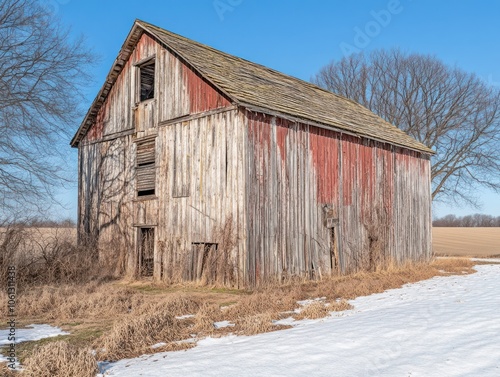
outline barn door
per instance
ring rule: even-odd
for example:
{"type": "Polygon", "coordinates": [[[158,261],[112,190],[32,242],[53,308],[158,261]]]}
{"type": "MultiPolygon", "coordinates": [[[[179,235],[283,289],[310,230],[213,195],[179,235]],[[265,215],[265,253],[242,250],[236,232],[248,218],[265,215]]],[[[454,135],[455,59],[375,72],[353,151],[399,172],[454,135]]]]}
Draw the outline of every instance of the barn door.
{"type": "Polygon", "coordinates": [[[140,228],[139,241],[139,273],[140,277],[148,277],[153,276],[154,266],[154,228],[140,228]]]}

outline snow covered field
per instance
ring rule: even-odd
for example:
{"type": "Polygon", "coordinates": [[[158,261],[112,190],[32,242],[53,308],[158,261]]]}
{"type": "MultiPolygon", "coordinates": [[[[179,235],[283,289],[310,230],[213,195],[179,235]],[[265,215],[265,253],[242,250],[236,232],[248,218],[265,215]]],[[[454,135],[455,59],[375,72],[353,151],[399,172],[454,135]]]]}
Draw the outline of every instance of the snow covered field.
{"type": "Polygon", "coordinates": [[[461,376],[500,376],[500,265],[482,265],[475,268],[479,271],[472,275],[440,277],[350,301],[354,309],[319,320],[296,321],[291,329],[251,336],[231,336],[200,341],[197,347],[186,351],[159,353],[102,365],[104,376],[137,377],[190,376],[394,376],[400,377],[461,376]]]}
{"type": "MultiPolygon", "coordinates": [[[[33,324],[23,328],[17,329],[15,333],[16,343],[19,343],[29,341],[35,341],[46,338],[51,337],[62,335],[69,335],[69,333],[63,331],[59,328],[44,324],[33,324]]],[[[0,330],[0,346],[7,345],[11,343],[8,339],[9,333],[9,329],[0,330]]],[[[4,355],[0,354],[0,362],[7,362],[7,359],[4,355]]]]}

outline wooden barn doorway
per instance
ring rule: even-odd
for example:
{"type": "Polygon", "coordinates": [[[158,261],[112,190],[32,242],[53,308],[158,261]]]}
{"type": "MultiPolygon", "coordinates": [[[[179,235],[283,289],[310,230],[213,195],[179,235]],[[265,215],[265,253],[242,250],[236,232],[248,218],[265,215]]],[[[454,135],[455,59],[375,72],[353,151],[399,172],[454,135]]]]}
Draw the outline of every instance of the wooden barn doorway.
{"type": "Polygon", "coordinates": [[[147,228],[139,228],[139,259],[138,257],[139,265],[139,277],[153,277],[154,267],[154,228],[149,227],[147,228]]]}

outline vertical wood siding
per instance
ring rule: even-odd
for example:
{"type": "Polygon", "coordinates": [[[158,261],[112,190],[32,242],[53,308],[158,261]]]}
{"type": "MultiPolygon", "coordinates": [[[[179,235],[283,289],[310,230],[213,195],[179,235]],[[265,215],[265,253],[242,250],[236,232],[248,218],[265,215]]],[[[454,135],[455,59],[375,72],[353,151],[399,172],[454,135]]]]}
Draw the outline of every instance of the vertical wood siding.
{"type": "Polygon", "coordinates": [[[159,65],[159,80],[160,94],[161,98],[159,111],[160,121],[165,121],[187,115],[211,110],[226,107],[230,105],[229,101],[188,66],[183,63],[176,55],[165,49],[161,49],[159,65]]]}
{"type": "Polygon", "coordinates": [[[158,182],[159,212],[158,239],[162,247],[158,258],[164,261],[164,277],[172,279],[191,275],[184,269],[189,268],[187,263],[193,250],[193,243],[219,244],[218,252],[229,252],[229,261],[236,284],[244,278],[240,263],[240,256],[244,250],[245,227],[244,188],[243,142],[244,142],[242,121],[236,110],[231,110],[189,121],[181,122],[160,128],[157,142],[160,152],[160,178],[158,182]],[[231,221],[233,232],[229,236],[234,244],[229,250],[222,250],[220,230],[231,221]],[[181,153],[183,157],[175,156],[181,153]]]}
{"type": "Polygon", "coordinates": [[[371,269],[394,261],[400,263],[408,259],[417,260],[430,258],[430,201],[429,160],[427,156],[385,144],[253,112],[247,112],[247,185],[246,189],[247,223],[247,255],[248,283],[253,285],[280,276],[296,275],[310,277],[340,272],[345,273],[362,269],[371,269]],[[325,226],[325,216],[328,211],[328,216],[339,220],[335,230],[338,238],[338,260],[340,271],[336,271],[332,258],[332,231],[325,226]]]}
{"type": "Polygon", "coordinates": [[[263,114],[232,108],[229,100],[171,52],[144,33],[99,112],[95,122],[79,145],[79,231],[82,238],[96,236],[103,253],[119,261],[120,268],[132,275],[137,273],[139,227],[154,227],[155,241],[154,278],[167,280],[202,279],[204,268],[213,268],[209,278],[238,285],[257,285],[264,281],[293,276],[317,278],[327,275],[374,268],[385,263],[429,258],[431,214],[429,157],[409,150],[263,114]],[[155,140],[155,196],[136,197],[137,145],[142,140],[155,140]],[[137,63],[155,55],[155,98],[140,103],[137,99],[137,63]],[[206,258],[211,260],[209,267],[203,265],[206,258]],[[196,266],[196,271],[190,271],[188,266],[196,266]],[[227,266],[219,271],[220,263],[227,266]]]}
{"type": "Polygon", "coordinates": [[[133,211],[132,203],[133,197],[129,188],[134,186],[134,163],[130,149],[131,137],[126,137],[119,139],[86,145],[79,148],[80,180],[78,226],[80,242],[92,242],[96,241],[101,251],[101,258],[115,258],[119,272],[124,272],[128,263],[134,264],[129,258],[134,258],[134,251],[133,247],[135,234],[132,227],[133,211]],[[113,254],[119,249],[118,255],[113,254]]]}
{"type": "Polygon", "coordinates": [[[99,111],[95,122],[79,145],[79,232],[81,240],[96,238],[103,253],[110,254],[110,249],[119,250],[120,268],[131,275],[137,275],[138,227],[156,227],[154,278],[174,278],[182,275],[182,262],[190,255],[192,242],[217,243],[217,233],[228,221],[232,221],[234,244],[228,252],[236,278],[243,278],[239,261],[243,256],[244,222],[243,198],[244,194],[242,121],[237,112],[223,109],[231,105],[227,99],[169,51],[161,46],[153,38],[143,34],[99,111]],[[136,151],[137,141],[156,136],[155,157],[155,197],[137,198],[136,193],[137,155],[136,151]],[[155,56],[155,99],[139,102],[137,97],[138,73],[134,64],[155,56]],[[179,117],[219,109],[217,113],[182,122],[161,124],[179,117]]]}

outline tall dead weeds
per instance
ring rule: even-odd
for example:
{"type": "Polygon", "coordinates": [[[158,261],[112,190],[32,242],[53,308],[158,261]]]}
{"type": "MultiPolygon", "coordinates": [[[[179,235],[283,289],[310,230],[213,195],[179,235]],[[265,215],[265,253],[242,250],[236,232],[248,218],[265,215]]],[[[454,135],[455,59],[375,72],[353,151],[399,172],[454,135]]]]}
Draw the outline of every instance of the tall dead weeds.
{"type": "Polygon", "coordinates": [[[9,267],[14,266],[16,271],[16,283],[18,291],[37,286],[51,284],[82,284],[94,280],[110,279],[110,266],[99,260],[98,249],[92,246],[77,246],[73,231],[64,228],[48,229],[30,228],[19,224],[0,227],[0,287],[4,287],[7,281],[6,276],[9,267]]]}
{"type": "Polygon", "coordinates": [[[98,372],[96,358],[93,353],[89,348],[80,348],[72,345],[64,341],[55,341],[36,348],[30,357],[28,357],[24,364],[24,369],[21,376],[32,377],[67,377],[71,376],[86,377],[94,377],[98,372]]]}
{"type": "Polygon", "coordinates": [[[98,348],[98,357],[101,359],[116,360],[126,357],[132,357],[144,353],[148,353],[152,352],[151,346],[161,342],[168,343],[181,340],[185,334],[179,321],[171,314],[163,310],[135,317],[127,318],[127,320],[116,322],[111,331],[100,338],[96,345],[98,348]]]}

